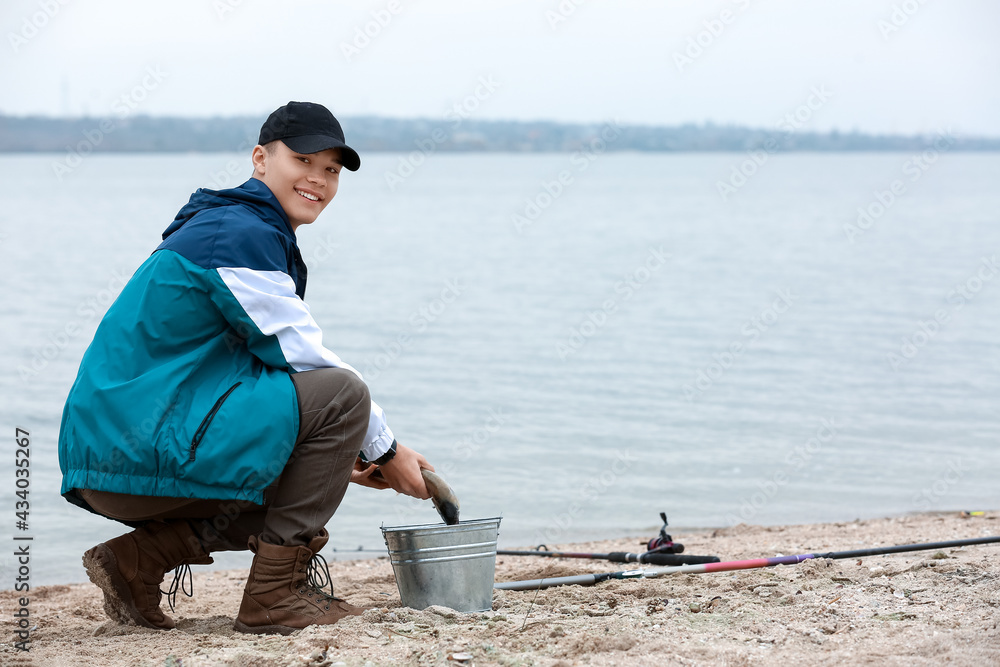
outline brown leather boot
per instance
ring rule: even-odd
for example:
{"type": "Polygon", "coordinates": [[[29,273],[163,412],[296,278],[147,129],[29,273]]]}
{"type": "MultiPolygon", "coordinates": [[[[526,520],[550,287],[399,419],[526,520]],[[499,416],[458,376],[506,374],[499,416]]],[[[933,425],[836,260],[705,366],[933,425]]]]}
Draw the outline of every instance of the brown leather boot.
{"type": "Polygon", "coordinates": [[[333,596],[331,590],[329,595],[323,589],[329,582],[329,573],[324,560],[318,553],[330,538],[324,528],[307,546],[279,546],[268,543],[255,536],[250,537],[249,546],[255,555],[247,581],[241,606],[234,626],[235,630],[245,633],[286,635],[310,625],[332,624],[349,615],[360,615],[364,610],[333,596]]]}
{"type": "Polygon", "coordinates": [[[104,610],[111,619],[123,624],[170,630],[176,623],[160,609],[161,592],[159,586],[168,570],[191,564],[211,564],[213,560],[204,549],[190,525],[185,520],[172,520],[167,522],[153,521],[134,531],[100,544],[84,553],[83,562],[89,577],[104,592],[104,610]]]}

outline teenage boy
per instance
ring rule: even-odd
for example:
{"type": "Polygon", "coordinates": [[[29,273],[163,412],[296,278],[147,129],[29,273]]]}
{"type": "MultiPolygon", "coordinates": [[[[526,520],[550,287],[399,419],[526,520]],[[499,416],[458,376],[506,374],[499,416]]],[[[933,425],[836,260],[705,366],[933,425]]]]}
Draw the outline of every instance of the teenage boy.
{"type": "Polygon", "coordinates": [[[212,563],[211,552],[249,549],[255,553],[235,627],[240,632],[285,634],[312,624],[329,624],[362,610],[322,591],[324,580],[313,575],[329,536],[325,529],[351,481],[420,498],[430,497],[419,470],[433,468],[422,455],[398,443],[358,372],[322,345],[322,334],[304,301],[307,271],[296,242],[296,228],[313,222],[336,195],[341,169],[358,170],[360,156],[347,145],[339,121],[321,104],[290,102],[269,115],[252,154],[253,177],[238,188],[219,191],[198,189],[163,234],[163,242],[136,272],[100,323],[65,404],[59,440],[62,493],[71,502],[136,529],[86,551],[83,560],[90,579],[103,590],[107,615],[122,623],[168,629],[176,625],[160,608],[163,574],[174,568],[183,585],[191,564],[212,563]]]}

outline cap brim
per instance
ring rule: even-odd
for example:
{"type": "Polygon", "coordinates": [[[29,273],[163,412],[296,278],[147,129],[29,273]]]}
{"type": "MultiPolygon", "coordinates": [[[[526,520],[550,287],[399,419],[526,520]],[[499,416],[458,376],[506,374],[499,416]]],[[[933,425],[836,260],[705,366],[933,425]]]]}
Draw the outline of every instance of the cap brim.
{"type": "Polygon", "coordinates": [[[287,137],[282,139],[283,143],[296,153],[311,154],[334,148],[340,149],[341,155],[341,162],[346,169],[353,171],[357,171],[362,163],[356,151],[337,139],[323,135],[304,135],[295,137],[287,137]]]}

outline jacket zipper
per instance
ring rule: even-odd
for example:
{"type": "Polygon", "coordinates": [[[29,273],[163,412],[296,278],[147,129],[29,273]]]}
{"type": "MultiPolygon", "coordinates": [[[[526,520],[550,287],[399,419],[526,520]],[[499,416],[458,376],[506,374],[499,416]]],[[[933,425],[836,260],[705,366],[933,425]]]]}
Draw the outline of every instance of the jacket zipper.
{"type": "Polygon", "coordinates": [[[243,382],[237,382],[226,391],[215,403],[212,408],[202,421],[196,431],[191,442],[189,458],[189,462],[195,462],[196,450],[199,445],[212,421],[226,399],[243,382]]]}

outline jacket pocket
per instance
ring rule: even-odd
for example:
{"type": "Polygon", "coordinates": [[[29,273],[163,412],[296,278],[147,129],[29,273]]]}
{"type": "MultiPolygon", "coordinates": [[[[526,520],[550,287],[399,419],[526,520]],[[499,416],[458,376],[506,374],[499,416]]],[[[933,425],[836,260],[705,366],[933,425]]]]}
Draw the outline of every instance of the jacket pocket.
{"type": "Polygon", "coordinates": [[[212,421],[222,406],[224,402],[235,389],[243,383],[237,382],[226,391],[215,403],[212,408],[204,418],[198,427],[192,439],[189,452],[189,462],[194,462],[196,455],[196,451],[212,421]]]}

